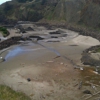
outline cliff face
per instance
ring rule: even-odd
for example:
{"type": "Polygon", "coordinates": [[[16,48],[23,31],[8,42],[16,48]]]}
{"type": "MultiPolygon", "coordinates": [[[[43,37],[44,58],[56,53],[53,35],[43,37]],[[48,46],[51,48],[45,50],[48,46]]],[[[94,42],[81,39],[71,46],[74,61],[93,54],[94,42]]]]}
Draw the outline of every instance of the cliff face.
{"type": "Polygon", "coordinates": [[[7,2],[1,5],[0,8],[0,22],[9,22],[21,20],[30,21],[39,21],[41,19],[53,20],[62,21],[62,20],[66,22],[67,23],[71,23],[88,26],[90,27],[99,28],[100,26],[100,0],[13,0],[8,2],[7,2]]]}
{"type": "Polygon", "coordinates": [[[81,11],[80,20],[79,22],[82,24],[89,26],[91,26],[95,28],[99,27],[98,28],[100,27],[100,0],[88,0],[88,2],[86,3],[81,11]]]}

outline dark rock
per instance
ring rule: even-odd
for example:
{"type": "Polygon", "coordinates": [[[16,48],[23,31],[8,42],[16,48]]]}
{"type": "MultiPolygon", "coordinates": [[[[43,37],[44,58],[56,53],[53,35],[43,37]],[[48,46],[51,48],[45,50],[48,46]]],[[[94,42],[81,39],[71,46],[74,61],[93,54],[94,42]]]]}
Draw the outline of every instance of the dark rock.
{"type": "Polygon", "coordinates": [[[50,32],[49,34],[62,34],[58,31],[54,32],[50,32]]]}
{"type": "Polygon", "coordinates": [[[51,38],[59,38],[56,36],[51,36],[51,38]]]}
{"type": "Polygon", "coordinates": [[[82,92],[85,94],[92,94],[90,90],[86,90],[82,92]]]}
{"type": "Polygon", "coordinates": [[[18,40],[19,42],[21,39],[21,37],[19,36],[16,37],[12,37],[6,40],[1,42],[0,45],[0,50],[1,50],[15,44],[19,44],[18,40]]]}
{"type": "Polygon", "coordinates": [[[30,27],[29,27],[24,30],[26,31],[34,31],[34,29],[30,27]]]}
{"type": "Polygon", "coordinates": [[[40,36],[29,36],[29,38],[37,38],[37,40],[42,40],[45,39],[40,36]]]}
{"type": "Polygon", "coordinates": [[[29,78],[27,78],[27,81],[30,82],[32,80],[29,78]]]}
{"type": "Polygon", "coordinates": [[[3,62],[6,61],[4,57],[2,60],[3,62]]]}

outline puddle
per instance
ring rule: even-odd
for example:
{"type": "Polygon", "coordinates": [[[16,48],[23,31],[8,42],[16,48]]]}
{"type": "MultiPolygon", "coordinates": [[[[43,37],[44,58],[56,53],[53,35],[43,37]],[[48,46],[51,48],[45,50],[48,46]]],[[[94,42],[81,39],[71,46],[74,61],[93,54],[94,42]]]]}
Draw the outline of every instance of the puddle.
{"type": "Polygon", "coordinates": [[[60,53],[58,51],[52,48],[49,47],[47,47],[43,45],[41,43],[36,43],[42,46],[42,47],[35,47],[36,46],[34,43],[24,43],[24,44],[17,46],[10,50],[10,51],[8,51],[8,54],[5,56],[5,60],[7,60],[19,55],[18,55],[23,54],[25,53],[25,54],[30,52],[36,51],[41,49],[47,49],[50,50],[51,52],[54,52],[57,56],[61,56],[60,53]],[[33,46],[34,48],[30,48],[31,47],[33,46]],[[44,48],[43,48],[44,47],[44,48]],[[29,48],[30,48],[30,49],[29,48]]]}
{"type": "Polygon", "coordinates": [[[30,52],[42,49],[44,48],[41,48],[29,49],[26,47],[23,48],[23,46],[21,47],[22,46],[18,46],[16,47],[8,52],[8,53],[5,58],[5,60],[7,60],[16,56],[20,54],[24,53],[28,52],[26,53],[30,52]]]}
{"type": "Polygon", "coordinates": [[[20,47],[17,47],[13,49],[14,50],[9,51],[5,58],[7,60],[9,58],[11,58],[22,52],[24,50],[20,47]]]}

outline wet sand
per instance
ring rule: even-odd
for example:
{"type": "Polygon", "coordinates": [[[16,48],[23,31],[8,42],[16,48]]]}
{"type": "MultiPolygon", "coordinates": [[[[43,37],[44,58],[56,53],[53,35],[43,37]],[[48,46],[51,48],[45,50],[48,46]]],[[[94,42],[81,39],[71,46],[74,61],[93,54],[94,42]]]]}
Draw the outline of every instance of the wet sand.
{"type": "MultiPolygon", "coordinates": [[[[68,34],[69,34],[69,38],[68,36],[64,41],[58,42],[45,42],[45,40],[38,41],[37,43],[29,42],[25,44],[21,44],[16,46],[9,47],[11,48],[0,55],[3,56],[4,56],[6,60],[5,62],[0,63],[0,84],[5,84],[11,87],[15,90],[17,91],[21,91],[25,93],[33,99],[31,100],[85,100],[85,97],[82,98],[83,95],[84,97],[83,91],[87,89],[85,88],[91,89],[90,87],[84,86],[83,85],[82,89],[78,89],[79,87],[79,83],[84,80],[81,78],[84,78],[82,72],[78,69],[74,69],[74,65],[70,62],[74,62],[75,65],[83,66],[80,60],[81,56],[81,53],[86,49],[88,48],[93,44],[89,45],[85,43],[84,45],[84,41],[80,43],[80,40],[79,42],[74,39],[77,38],[77,34],[79,33],[76,33],[70,31],[68,34]],[[30,78],[31,80],[29,83],[26,78],[30,78]],[[70,33],[71,32],[71,36],[70,33]]],[[[97,43],[98,44],[99,44],[98,40],[97,43]]],[[[93,99],[89,99],[87,100],[91,100],[93,99]]],[[[88,73],[93,73],[91,72],[90,72],[88,73]]],[[[99,92],[99,87],[98,90],[99,92]]]]}

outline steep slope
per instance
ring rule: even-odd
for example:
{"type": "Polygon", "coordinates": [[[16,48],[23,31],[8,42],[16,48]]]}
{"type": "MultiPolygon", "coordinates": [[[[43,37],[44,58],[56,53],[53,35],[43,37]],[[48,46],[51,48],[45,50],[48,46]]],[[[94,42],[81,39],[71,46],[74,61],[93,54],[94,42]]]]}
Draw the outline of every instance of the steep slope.
{"type": "Polygon", "coordinates": [[[85,25],[94,27],[95,28],[100,28],[100,0],[92,0],[88,1],[84,7],[81,12],[80,21],[81,24],[85,24],[85,25]]]}
{"type": "Polygon", "coordinates": [[[11,22],[9,23],[14,22],[20,20],[31,21],[35,21],[35,22],[40,20],[43,19],[51,20],[64,21],[67,23],[72,23],[84,26],[94,27],[95,28],[99,28],[100,26],[100,0],[14,0],[7,2],[1,5],[0,8],[0,22],[6,22],[4,23],[11,22]]]}
{"type": "Polygon", "coordinates": [[[53,14],[54,18],[55,18],[55,17],[60,20],[60,19],[65,20],[68,22],[77,22],[80,18],[80,12],[83,7],[83,6],[85,2],[82,1],[84,0],[62,0],[64,1],[61,0],[58,4],[55,9],[54,16],[53,14]]]}

